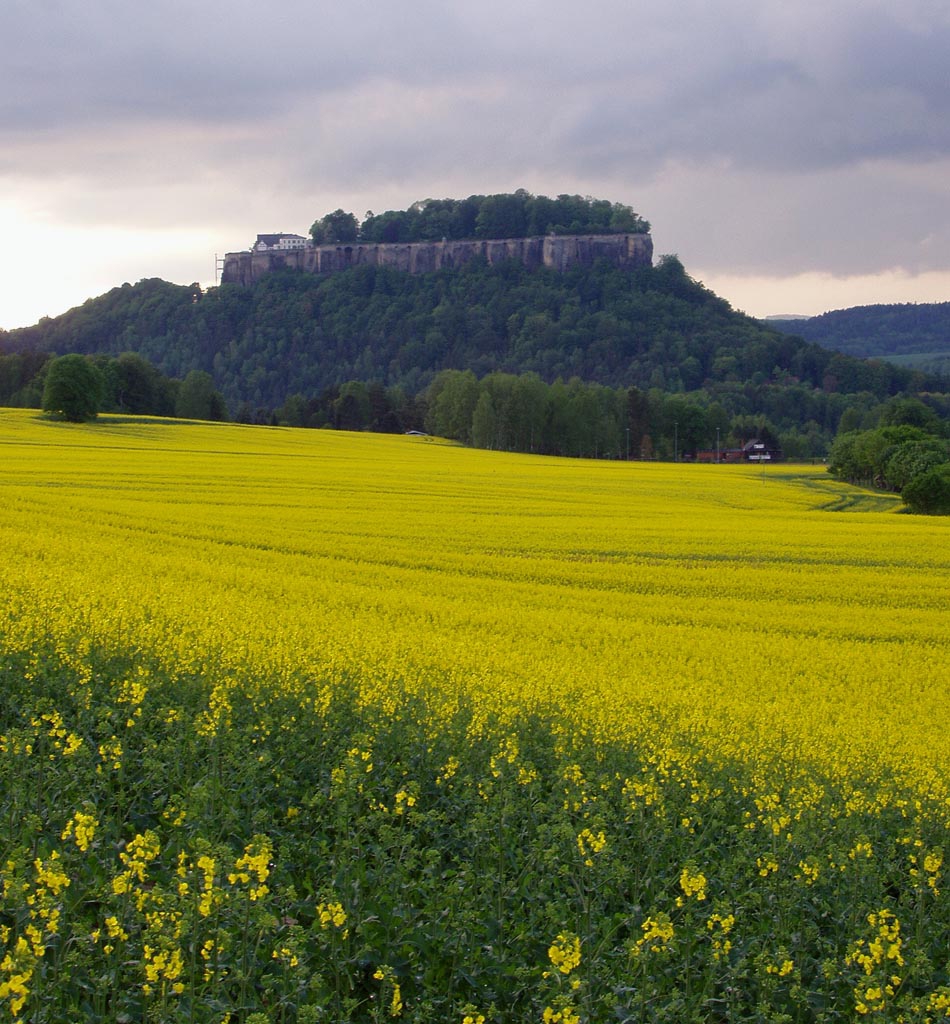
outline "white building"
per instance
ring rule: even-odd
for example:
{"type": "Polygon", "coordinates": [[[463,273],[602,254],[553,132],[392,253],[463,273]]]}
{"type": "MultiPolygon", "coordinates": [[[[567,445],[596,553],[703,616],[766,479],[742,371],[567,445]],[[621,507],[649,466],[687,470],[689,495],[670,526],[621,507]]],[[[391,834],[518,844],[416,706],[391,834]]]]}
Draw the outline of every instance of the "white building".
{"type": "Polygon", "coordinates": [[[258,234],[257,239],[252,247],[252,251],[272,251],[293,250],[305,248],[311,244],[308,238],[295,234],[275,233],[277,234],[258,234]]]}

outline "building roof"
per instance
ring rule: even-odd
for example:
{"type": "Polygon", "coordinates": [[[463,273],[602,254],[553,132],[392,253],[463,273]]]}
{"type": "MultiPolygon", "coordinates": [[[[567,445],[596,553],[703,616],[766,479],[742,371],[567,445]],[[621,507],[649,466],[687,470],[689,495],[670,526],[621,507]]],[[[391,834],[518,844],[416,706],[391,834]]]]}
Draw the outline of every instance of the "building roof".
{"type": "Polygon", "coordinates": [[[292,233],[273,233],[269,234],[257,234],[257,244],[270,247],[278,244],[283,239],[306,240],[304,236],[292,233]]]}

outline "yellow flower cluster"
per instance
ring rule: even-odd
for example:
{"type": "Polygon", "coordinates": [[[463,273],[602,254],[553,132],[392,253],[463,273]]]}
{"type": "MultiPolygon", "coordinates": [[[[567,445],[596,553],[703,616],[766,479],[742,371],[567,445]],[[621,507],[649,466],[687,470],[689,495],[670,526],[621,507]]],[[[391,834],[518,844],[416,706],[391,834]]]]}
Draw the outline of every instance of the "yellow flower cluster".
{"type": "Polygon", "coordinates": [[[873,932],[871,938],[857,941],[846,958],[846,963],[859,966],[868,978],[874,977],[874,981],[860,984],[854,988],[856,1012],[862,1015],[883,1010],[889,998],[893,997],[902,979],[895,971],[904,965],[900,924],[894,913],[886,909],[867,915],[867,922],[873,932]]]}
{"type": "Polygon", "coordinates": [[[907,856],[911,865],[910,876],[916,880],[925,879],[926,885],[935,896],[939,895],[938,883],[940,878],[943,861],[943,853],[941,848],[930,849],[921,856],[920,850],[923,845],[922,841],[918,840],[914,843],[914,851],[907,856]]]}
{"type": "Polygon", "coordinates": [[[586,867],[592,867],[594,863],[593,856],[603,851],[607,844],[606,836],[602,830],[594,834],[589,828],[585,828],[577,835],[577,847],[586,867]]]}
{"type": "Polygon", "coordinates": [[[689,867],[684,867],[681,872],[680,877],[680,886],[686,898],[695,897],[697,901],[703,901],[706,897],[706,890],[707,880],[704,874],[698,871],[694,873],[689,867]]]}
{"type": "Polygon", "coordinates": [[[817,881],[820,874],[820,866],[815,858],[808,858],[799,861],[799,873],[796,878],[803,881],[805,885],[812,885],[817,881]]]}
{"type": "Polygon", "coordinates": [[[215,881],[216,863],[214,858],[208,855],[201,855],[197,861],[197,867],[202,873],[202,882],[198,905],[199,916],[208,917],[211,913],[216,902],[215,881]]]}
{"type": "Polygon", "coordinates": [[[17,1021],[30,992],[30,985],[36,966],[36,957],[25,938],[20,937],[12,951],[8,951],[0,964],[0,1000],[6,1000],[12,1018],[17,1021]]]}
{"type": "Polygon", "coordinates": [[[373,975],[374,979],[390,986],[389,1015],[394,1018],[402,1014],[404,1006],[401,991],[401,987],[394,969],[390,966],[385,964],[377,968],[373,975]]]}
{"type": "Polygon", "coordinates": [[[902,942],[900,932],[900,923],[892,912],[886,909],[867,915],[867,922],[875,932],[870,940],[860,940],[848,956],[847,962],[860,965],[866,974],[870,975],[877,967],[889,962],[901,967],[904,963],[901,951],[902,942]]]}
{"type": "Polygon", "coordinates": [[[68,822],[61,835],[61,839],[66,840],[73,839],[80,852],[86,852],[89,848],[99,823],[95,815],[78,811],[68,822]]]}
{"type": "Polygon", "coordinates": [[[581,942],[579,937],[572,933],[559,933],[554,941],[548,949],[548,954],[551,964],[562,974],[567,975],[579,965],[581,960],[581,942]]]}
{"type": "Polygon", "coordinates": [[[580,1015],[576,1008],[568,1002],[564,1002],[557,1007],[548,1006],[543,1010],[542,1019],[545,1024],[580,1024],[580,1015]]]}
{"type": "Polygon", "coordinates": [[[152,947],[149,943],[145,943],[143,949],[143,968],[146,980],[143,986],[143,991],[147,994],[151,994],[156,984],[164,986],[170,983],[170,990],[176,994],[180,994],[184,989],[184,985],[180,980],[184,967],[181,950],[178,946],[170,950],[152,947]]]}
{"type": "Polygon", "coordinates": [[[950,987],[942,986],[939,990],[930,994],[927,1003],[927,1010],[933,1013],[938,1013],[945,1019],[950,1018],[950,987]]]}
{"type": "Polygon", "coordinates": [[[231,884],[241,884],[250,886],[248,893],[251,901],[261,900],[269,892],[269,888],[265,883],[270,873],[270,863],[273,853],[271,841],[266,835],[256,835],[246,847],[243,855],[236,860],[234,872],[229,873],[228,879],[231,884]]]}
{"type": "Polygon", "coordinates": [[[707,920],[706,926],[712,937],[713,959],[719,960],[727,956],[732,948],[732,940],[728,938],[735,925],[735,918],[733,914],[722,915],[714,912],[707,920]]]}
{"type": "Polygon", "coordinates": [[[648,917],[644,920],[641,927],[643,934],[630,950],[632,956],[637,957],[645,950],[658,953],[667,951],[674,936],[674,927],[672,921],[666,913],[658,913],[657,915],[648,917]]]}
{"type": "MultiPolygon", "coordinates": [[[[148,865],[158,857],[161,847],[157,836],[151,829],[146,832],[135,836],[119,854],[120,859],[125,866],[125,870],[114,877],[112,883],[112,889],[115,894],[120,895],[131,892],[135,889],[134,882],[144,883],[148,865]]],[[[138,889],[135,897],[140,911],[144,899],[142,890],[138,889]]]]}
{"type": "Polygon", "coordinates": [[[341,902],[322,902],[317,905],[316,910],[321,927],[325,930],[331,928],[342,929],[342,937],[346,939],[349,933],[347,926],[347,916],[341,902]]]}
{"type": "Polygon", "coordinates": [[[416,804],[417,800],[416,796],[405,790],[400,790],[395,795],[395,802],[393,812],[397,815],[403,815],[407,809],[413,808],[416,804]]]}

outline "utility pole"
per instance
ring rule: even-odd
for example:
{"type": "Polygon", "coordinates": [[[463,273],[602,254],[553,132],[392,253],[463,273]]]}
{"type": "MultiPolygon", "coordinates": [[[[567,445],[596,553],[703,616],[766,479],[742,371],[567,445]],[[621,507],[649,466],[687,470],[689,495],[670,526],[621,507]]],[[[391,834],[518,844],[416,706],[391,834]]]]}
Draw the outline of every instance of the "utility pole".
{"type": "Polygon", "coordinates": [[[718,426],[716,429],[716,463],[718,464],[720,461],[720,429],[718,426]]]}
{"type": "Polygon", "coordinates": [[[630,461],[630,430],[629,425],[626,429],[626,461],[630,461]]]}
{"type": "Polygon", "coordinates": [[[674,420],[674,463],[678,462],[678,422],[674,420]]]}

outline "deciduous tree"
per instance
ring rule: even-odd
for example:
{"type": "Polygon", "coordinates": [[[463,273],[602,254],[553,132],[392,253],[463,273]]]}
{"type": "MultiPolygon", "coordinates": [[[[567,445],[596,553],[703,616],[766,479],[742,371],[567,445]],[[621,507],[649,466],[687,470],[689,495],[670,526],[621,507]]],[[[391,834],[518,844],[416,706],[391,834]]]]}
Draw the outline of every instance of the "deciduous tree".
{"type": "Polygon", "coordinates": [[[102,381],[100,374],[90,360],[78,354],[70,354],[52,360],[48,367],[43,395],[43,411],[71,422],[82,422],[96,419],[101,399],[102,381]]]}

